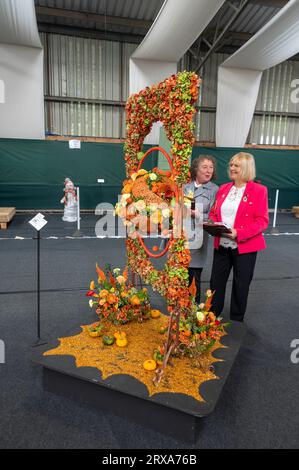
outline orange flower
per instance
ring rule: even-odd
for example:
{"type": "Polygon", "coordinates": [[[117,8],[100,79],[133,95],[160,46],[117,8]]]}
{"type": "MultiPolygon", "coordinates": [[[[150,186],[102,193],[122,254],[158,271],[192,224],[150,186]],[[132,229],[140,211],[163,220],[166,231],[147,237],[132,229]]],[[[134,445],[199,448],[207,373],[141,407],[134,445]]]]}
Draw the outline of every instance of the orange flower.
{"type": "Polygon", "coordinates": [[[130,194],[133,186],[133,183],[129,182],[130,183],[126,183],[123,188],[122,193],[125,194],[130,194]]]}
{"type": "Polygon", "coordinates": [[[134,305],[140,305],[141,301],[140,300],[138,297],[139,296],[134,295],[130,300],[131,304],[134,305]]]}
{"type": "Polygon", "coordinates": [[[107,300],[109,304],[117,303],[115,302],[119,299],[113,294],[109,294],[107,300]]]}
{"type": "Polygon", "coordinates": [[[98,276],[99,280],[104,281],[106,280],[106,277],[104,273],[99,267],[97,263],[96,264],[96,269],[98,276]]]}

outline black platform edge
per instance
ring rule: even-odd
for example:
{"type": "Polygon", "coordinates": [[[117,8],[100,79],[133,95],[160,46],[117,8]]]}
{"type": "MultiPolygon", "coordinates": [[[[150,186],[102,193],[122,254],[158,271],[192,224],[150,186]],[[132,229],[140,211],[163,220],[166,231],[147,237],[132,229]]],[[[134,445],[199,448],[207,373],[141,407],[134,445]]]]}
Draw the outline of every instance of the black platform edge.
{"type": "MultiPolygon", "coordinates": [[[[200,393],[205,401],[201,402],[192,397],[183,394],[158,392],[150,397],[145,385],[133,377],[125,374],[117,374],[103,380],[98,369],[91,367],[76,367],[74,356],[43,356],[44,352],[59,346],[59,340],[34,348],[32,356],[33,362],[43,366],[43,382],[44,390],[90,405],[102,411],[108,411],[116,415],[180,440],[195,442],[199,429],[200,419],[213,411],[218,401],[221,392],[242,343],[246,330],[245,324],[232,322],[227,331],[227,335],[222,338],[221,342],[224,347],[214,351],[213,356],[221,361],[214,363],[215,373],[217,379],[204,382],[200,388],[200,393]]],[[[76,335],[82,332],[82,328],[75,328],[68,336],[76,335]]]]}

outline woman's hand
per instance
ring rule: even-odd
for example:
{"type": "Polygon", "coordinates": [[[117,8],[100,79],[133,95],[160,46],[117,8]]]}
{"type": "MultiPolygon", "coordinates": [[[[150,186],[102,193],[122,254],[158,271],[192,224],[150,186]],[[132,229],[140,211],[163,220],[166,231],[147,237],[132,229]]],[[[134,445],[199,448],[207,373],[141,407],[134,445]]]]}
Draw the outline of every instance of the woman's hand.
{"type": "Polygon", "coordinates": [[[199,210],[197,209],[193,210],[193,209],[190,210],[191,214],[192,219],[193,218],[198,218],[198,220],[201,216],[201,214],[199,210]]]}
{"type": "Polygon", "coordinates": [[[233,240],[235,240],[237,237],[237,230],[233,228],[232,228],[230,233],[226,233],[225,236],[230,239],[233,240]]]}

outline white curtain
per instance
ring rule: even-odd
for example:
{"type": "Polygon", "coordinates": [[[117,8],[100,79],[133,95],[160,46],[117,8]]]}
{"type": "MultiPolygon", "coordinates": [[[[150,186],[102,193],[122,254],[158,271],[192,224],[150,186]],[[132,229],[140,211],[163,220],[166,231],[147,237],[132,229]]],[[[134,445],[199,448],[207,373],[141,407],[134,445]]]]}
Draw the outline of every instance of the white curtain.
{"type": "Polygon", "coordinates": [[[42,47],[39,36],[37,27],[34,0],[0,0],[0,43],[19,45],[41,48],[42,47]]]}
{"type": "Polygon", "coordinates": [[[220,66],[218,72],[218,86],[216,120],[216,145],[226,147],[243,147],[246,142],[256,103],[262,71],[274,66],[288,59],[299,52],[299,0],[291,0],[255,35],[241,48],[220,66]]]}
{"type": "Polygon", "coordinates": [[[17,138],[44,139],[44,104],[43,81],[43,51],[39,38],[33,0],[0,0],[0,138],[17,138]]]}
{"type": "Polygon", "coordinates": [[[0,137],[5,138],[43,139],[45,134],[44,127],[44,106],[43,83],[43,53],[42,49],[20,46],[0,44],[0,81],[2,81],[5,89],[3,103],[0,99],[0,137]]]}
{"type": "Polygon", "coordinates": [[[163,5],[151,28],[142,42],[133,54],[133,58],[171,62],[177,62],[194,42],[210,22],[224,2],[224,0],[166,0],[163,5]]]}
{"type": "Polygon", "coordinates": [[[245,143],[250,127],[261,80],[262,72],[254,70],[234,68],[220,66],[218,69],[218,79],[216,125],[216,145],[223,147],[243,147],[245,143]]]}
{"type": "MultiPolygon", "coordinates": [[[[164,3],[151,28],[142,42],[132,55],[130,62],[130,94],[138,92],[145,87],[162,81],[169,76],[177,72],[177,62],[202,32],[224,2],[224,0],[166,0],[164,3]]],[[[152,130],[144,142],[151,144],[157,144],[159,141],[159,135],[160,125],[155,123],[152,130]]]]}

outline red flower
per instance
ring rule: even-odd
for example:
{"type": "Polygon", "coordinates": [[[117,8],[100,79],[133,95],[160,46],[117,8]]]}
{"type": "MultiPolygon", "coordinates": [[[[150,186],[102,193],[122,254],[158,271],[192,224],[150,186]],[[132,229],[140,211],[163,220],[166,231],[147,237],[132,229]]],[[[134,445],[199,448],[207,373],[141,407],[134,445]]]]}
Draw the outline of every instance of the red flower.
{"type": "Polygon", "coordinates": [[[88,291],[86,294],[87,297],[92,297],[94,295],[94,291],[88,291]]]}

